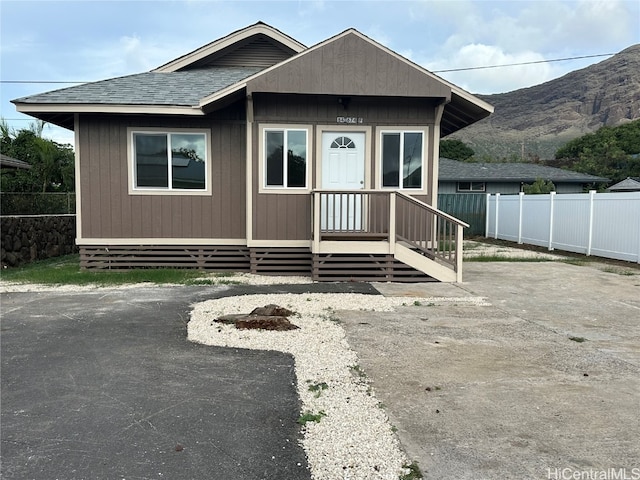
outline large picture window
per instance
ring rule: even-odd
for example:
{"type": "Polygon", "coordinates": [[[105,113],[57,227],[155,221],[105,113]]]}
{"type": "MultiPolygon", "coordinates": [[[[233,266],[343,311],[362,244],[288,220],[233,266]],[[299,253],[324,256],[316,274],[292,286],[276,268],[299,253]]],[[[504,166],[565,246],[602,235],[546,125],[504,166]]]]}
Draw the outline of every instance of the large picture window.
{"type": "Polygon", "coordinates": [[[200,132],[174,132],[132,131],[133,181],[134,190],[203,191],[207,191],[207,165],[208,161],[207,140],[207,134],[200,132]]]}
{"type": "Polygon", "coordinates": [[[301,129],[264,129],[264,185],[268,188],[307,188],[307,165],[308,137],[307,130],[301,129]]]}
{"type": "Polygon", "coordinates": [[[381,132],[381,151],[382,187],[413,189],[423,189],[423,132],[403,131],[381,132]]]}

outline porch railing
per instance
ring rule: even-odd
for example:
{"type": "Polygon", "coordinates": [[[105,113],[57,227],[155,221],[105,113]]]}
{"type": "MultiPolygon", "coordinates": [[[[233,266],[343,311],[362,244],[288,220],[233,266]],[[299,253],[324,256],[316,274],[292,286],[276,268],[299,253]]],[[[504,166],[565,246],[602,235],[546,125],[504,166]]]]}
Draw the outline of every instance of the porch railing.
{"type": "Polygon", "coordinates": [[[467,224],[429,205],[401,192],[395,191],[365,190],[345,191],[318,190],[313,192],[312,200],[313,210],[313,236],[315,249],[324,240],[358,240],[362,241],[385,240],[389,243],[389,253],[394,253],[395,244],[399,243],[433,260],[447,264],[456,271],[461,271],[463,230],[467,224]]]}

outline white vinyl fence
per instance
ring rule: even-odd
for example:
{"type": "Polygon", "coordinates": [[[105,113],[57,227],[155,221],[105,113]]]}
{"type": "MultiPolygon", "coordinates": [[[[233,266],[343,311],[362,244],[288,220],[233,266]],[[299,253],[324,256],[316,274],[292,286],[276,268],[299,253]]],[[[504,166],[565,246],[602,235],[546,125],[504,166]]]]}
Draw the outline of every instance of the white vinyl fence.
{"type": "Polygon", "coordinates": [[[547,247],[551,250],[555,249],[640,263],[640,192],[610,193],[598,193],[593,191],[583,194],[568,194],[518,195],[487,194],[486,222],[485,235],[494,238],[547,247]]]}

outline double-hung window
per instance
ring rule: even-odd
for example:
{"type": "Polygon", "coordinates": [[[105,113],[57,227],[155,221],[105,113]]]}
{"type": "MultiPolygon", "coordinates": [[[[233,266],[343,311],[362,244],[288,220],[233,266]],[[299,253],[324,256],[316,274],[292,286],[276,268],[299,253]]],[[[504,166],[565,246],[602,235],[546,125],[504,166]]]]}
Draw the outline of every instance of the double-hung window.
{"type": "Polygon", "coordinates": [[[308,161],[307,157],[308,147],[308,133],[307,129],[289,128],[266,128],[263,130],[264,152],[263,164],[264,180],[264,187],[268,189],[273,188],[281,188],[304,189],[308,188],[308,161]]]}
{"type": "Polygon", "coordinates": [[[207,192],[209,187],[208,175],[209,167],[208,136],[207,132],[190,130],[178,131],[134,131],[131,134],[133,177],[132,181],[133,191],[158,191],[188,193],[193,192],[207,192]]]}
{"type": "Polygon", "coordinates": [[[381,131],[381,165],[382,173],[381,177],[382,187],[405,189],[423,189],[424,153],[424,131],[381,131]]]}

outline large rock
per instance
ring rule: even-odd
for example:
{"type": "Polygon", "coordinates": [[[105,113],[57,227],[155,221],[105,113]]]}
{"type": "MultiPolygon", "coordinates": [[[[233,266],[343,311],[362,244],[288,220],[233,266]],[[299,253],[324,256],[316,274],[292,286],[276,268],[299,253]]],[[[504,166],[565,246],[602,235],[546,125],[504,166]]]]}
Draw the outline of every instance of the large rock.
{"type": "Polygon", "coordinates": [[[234,324],[237,329],[256,329],[282,331],[298,329],[299,327],[291,323],[286,317],[295,313],[285,308],[271,304],[263,307],[255,308],[250,314],[230,314],[221,316],[214,320],[216,323],[234,324]]]}

